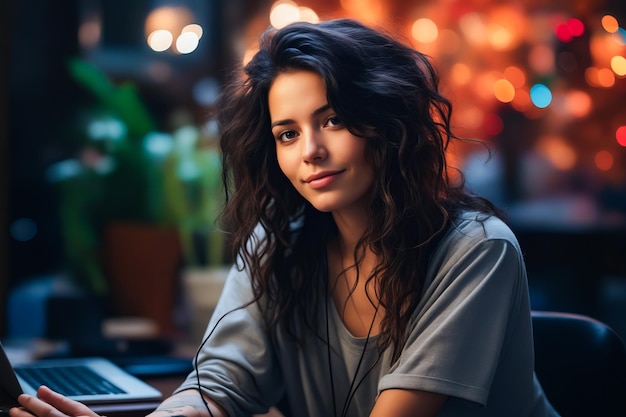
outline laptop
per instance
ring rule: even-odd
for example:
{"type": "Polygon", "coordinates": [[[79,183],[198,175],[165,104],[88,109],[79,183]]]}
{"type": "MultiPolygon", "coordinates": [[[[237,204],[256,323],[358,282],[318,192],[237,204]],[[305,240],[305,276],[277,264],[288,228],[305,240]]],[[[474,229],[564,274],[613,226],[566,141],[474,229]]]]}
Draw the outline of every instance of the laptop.
{"type": "Polygon", "coordinates": [[[129,402],[152,401],[162,400],[162,394],[157,390],[107,359],[96,357],[89,357],[54,359],[44,359],[12,366],[0,341],[0,413],[5,412],[11,407],[18,405],[17,398],[21,393],[36,395],[36,390],[40,385],[44,385],[72,399],[88,405],[96,405],[129,402]]]}

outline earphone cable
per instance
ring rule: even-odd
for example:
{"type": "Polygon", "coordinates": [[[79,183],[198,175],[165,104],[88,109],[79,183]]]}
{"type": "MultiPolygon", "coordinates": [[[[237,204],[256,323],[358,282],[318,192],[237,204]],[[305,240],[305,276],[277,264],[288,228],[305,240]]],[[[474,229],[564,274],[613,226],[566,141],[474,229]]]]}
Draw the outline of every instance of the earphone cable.
{"type": "Polygon", "coordinates": [[[367,349],[368,344],[370,340],[376,317],[378,311],[378,307],[377,307],[369,327],[365,342],[362,350],[360,356],[356,369],[354,373],[346,399],[342,410],[341,417],[347,416],[348,409],[355,395],[358,388],[361,384],[371,369],[364,375],[356,386],[355,385],[359,371],[364,360],[367,349]]]}
{"type": "Polygon", "coordinates": [[[326,319],[326,337],[327,353],[329,370],[331,391],[332,395],[333,405],[333,413],[334,417],[337,417],[337,409],[336,398],[332,368],[330,341],[329,320],[329,316],[328,300],[330,296],[329,289],[328,280],[326,280],[326,290],[325,305],[326,309],[325,313],[326,319]]]}
{"type": "Polygon", "coordinates": [[[219,323],[229,314],[238,309],[234,309],[227,312],[218,319],[213,328],[208,334],[202,341],[194,356],[194,366],[196,377],[196,382],[199,393],[202,400],[210,416],[210,417],[214,417],[209,405],[202,393],[202,386],[200,380],[198,364],[199,355],[204,346],[212,335],[216,329],[219,323]]]}

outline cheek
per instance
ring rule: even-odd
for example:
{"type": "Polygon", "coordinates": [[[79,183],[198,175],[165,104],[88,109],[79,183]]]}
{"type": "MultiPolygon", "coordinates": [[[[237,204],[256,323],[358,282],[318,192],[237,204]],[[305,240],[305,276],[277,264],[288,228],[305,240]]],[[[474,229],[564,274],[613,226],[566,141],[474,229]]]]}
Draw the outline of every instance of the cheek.
{"type": "Polygon", "coordinates": [[[295,170],[295,165],[292,159],[287,152],[277,150],[276,154],[279,167],[285,176],[292,182],[294,181],[294,177],[296,173],[295,170]]]}

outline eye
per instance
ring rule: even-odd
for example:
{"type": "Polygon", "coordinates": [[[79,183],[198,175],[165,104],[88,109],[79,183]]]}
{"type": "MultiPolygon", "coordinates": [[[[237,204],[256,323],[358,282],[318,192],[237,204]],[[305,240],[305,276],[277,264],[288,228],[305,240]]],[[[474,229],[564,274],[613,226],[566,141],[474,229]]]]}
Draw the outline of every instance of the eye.
{"type": "Polygon", "coordinates": [[[331,127],[342,127],[343,123],[340,118],[335,115],[332,115],[325,120],[324,126],[331,127]]]}
{"type": "Polygon", "coordinates": [[[295,131],[291,130],[287,130],[280,133],[276,136],[276,140],[280,142],[287,142],[292,140],[296,138],[297,137],[297,133],[295,131]]]}

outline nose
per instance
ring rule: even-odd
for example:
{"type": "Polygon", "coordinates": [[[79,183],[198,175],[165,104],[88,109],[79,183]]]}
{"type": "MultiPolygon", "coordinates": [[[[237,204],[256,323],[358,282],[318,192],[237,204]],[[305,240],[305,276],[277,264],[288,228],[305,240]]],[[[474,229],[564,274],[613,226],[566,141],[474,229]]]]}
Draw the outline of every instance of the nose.
{"type": "Polygon", "coordinates": [[[303,161],[308,163],[312,163],[321,161],[327,158],[328,154],[324,142],[323,137],[320,131],[316,129],[312,129],[303,133],[304,137],[303,161]]]}

